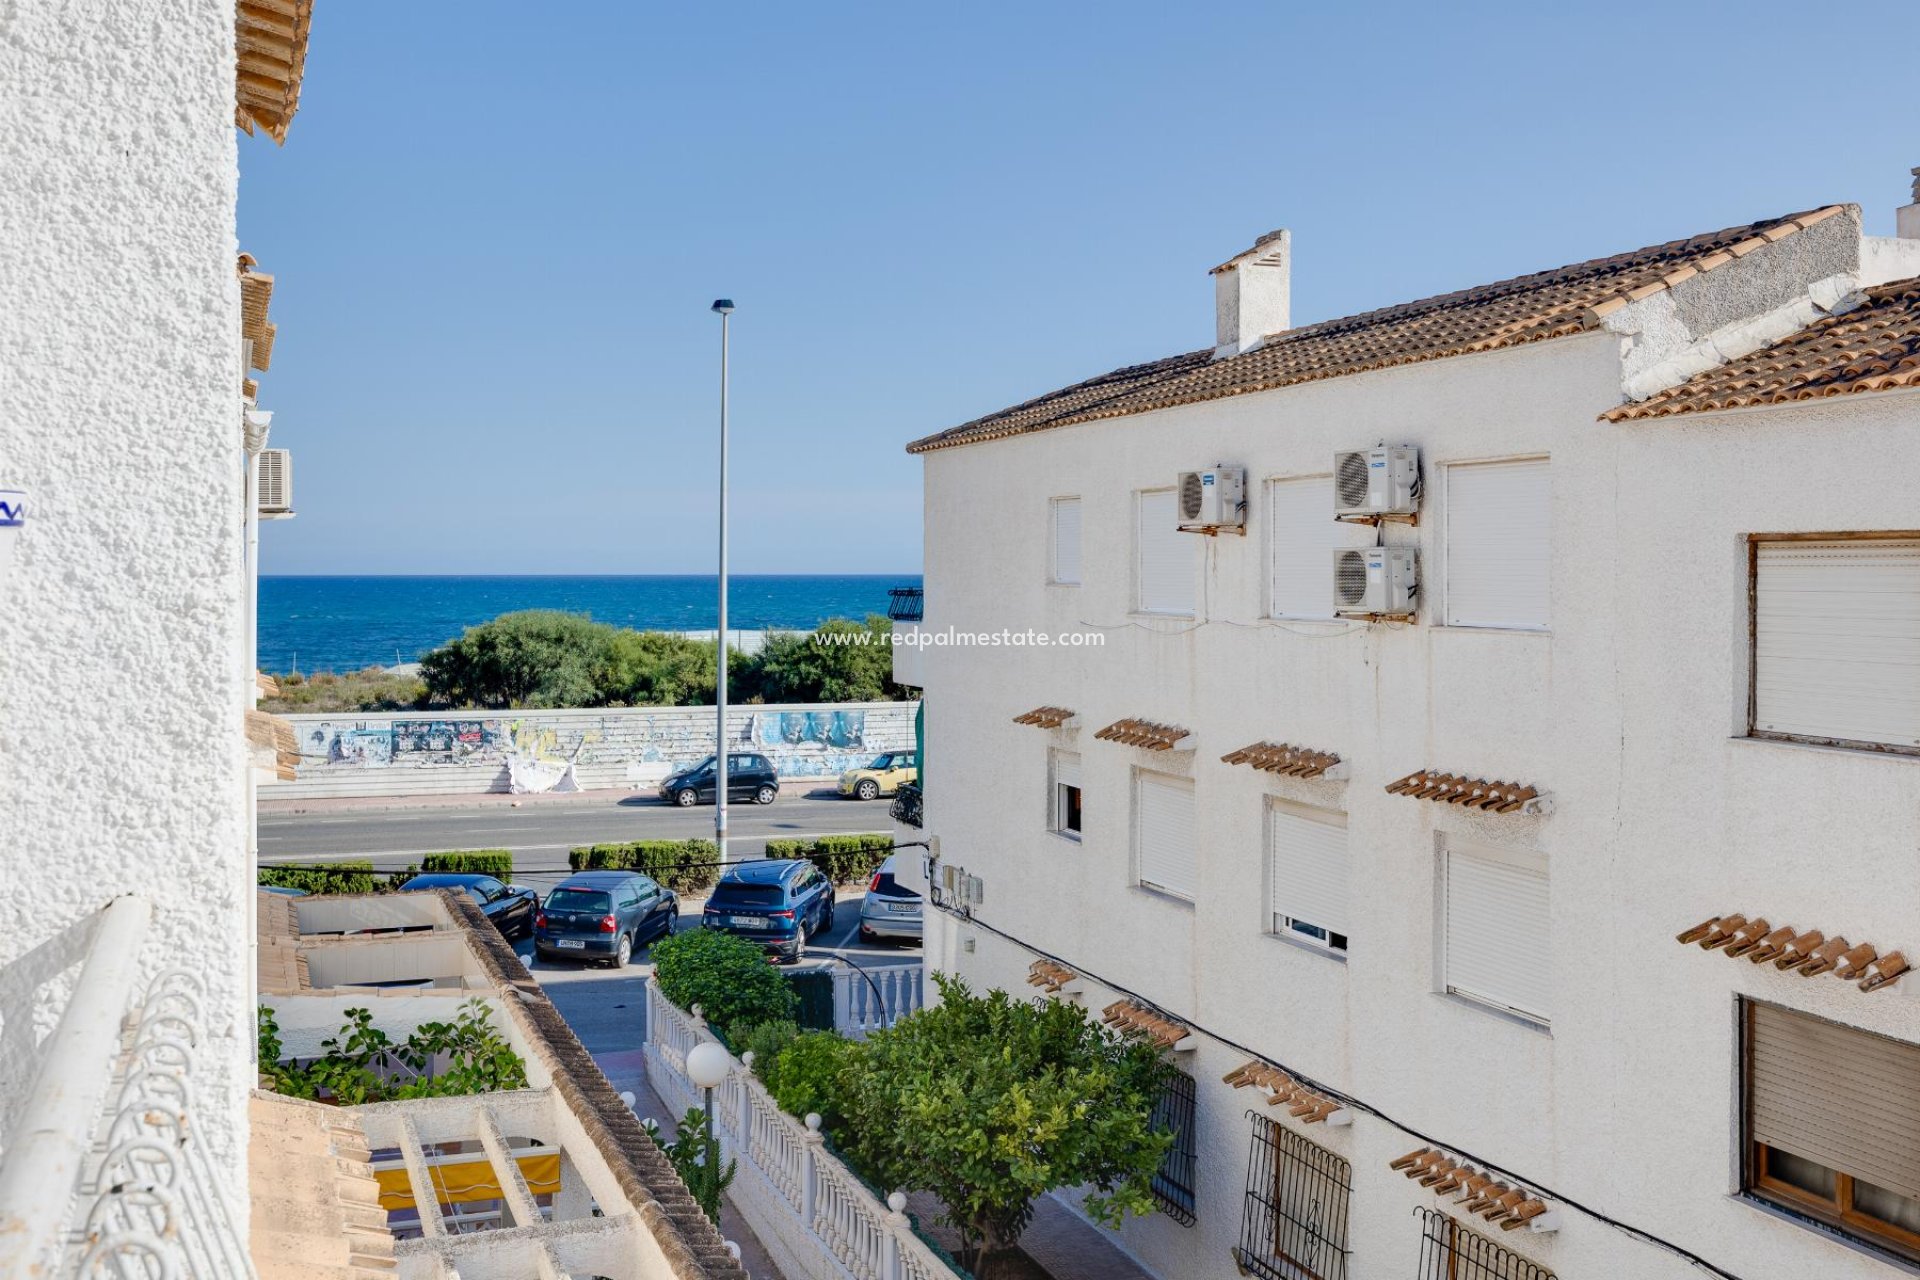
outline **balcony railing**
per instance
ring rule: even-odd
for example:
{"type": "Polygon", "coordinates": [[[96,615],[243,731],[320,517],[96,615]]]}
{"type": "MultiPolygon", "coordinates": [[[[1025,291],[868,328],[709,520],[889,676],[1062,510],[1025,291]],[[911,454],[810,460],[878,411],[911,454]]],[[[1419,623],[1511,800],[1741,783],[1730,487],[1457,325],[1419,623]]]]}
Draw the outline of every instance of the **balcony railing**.
{"type": "Polygon", "coordinates": [[[923,791],[917,784],[903,784],[898,788],[890,810],[892,818],[899,823],[918,829],[924,826],[923,791]]]}
{"type": "Polygon", "coordinates": [[[0,970],[0,1061],[14,1078],[32,1080],[0,1124],[0,1251],[0,1280],[109,1274],[165,1277],[169,1280],[247,1280],[255,1275],[207,1151],[195,1107],[196,1074],[204,1044],[205,990],[198,977],[185,970],[166,971],[146,984],[144,999],[129,1012],[139,983],[138,957],[152,913],[148,900],[128,894],[0,970]],[[58,997],[57,977],[78,961],[80,970],[50,1035],[34,1044],[35,1010],[58,997]]]}
{"type": "Polygon", "coordinates": [[[888,616],[892,621],[911,622],[923,621],[924,589],[919,587],[906,588],[891,588],[888,616]]]}

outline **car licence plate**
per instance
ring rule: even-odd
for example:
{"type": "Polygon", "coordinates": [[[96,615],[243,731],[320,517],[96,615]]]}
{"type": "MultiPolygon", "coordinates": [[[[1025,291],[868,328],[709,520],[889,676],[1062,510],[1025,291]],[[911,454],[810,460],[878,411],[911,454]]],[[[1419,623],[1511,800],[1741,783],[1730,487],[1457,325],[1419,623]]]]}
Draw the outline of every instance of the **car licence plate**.
{"type": "Polygon", "coordinates": [[[765,920],[753,917],[732,916],[728,918],[730,926],[736,928],[763,928],[766,924],[765,920]]]}
{"type": "Polygon", "coordinates": [[[919,904],[905,903],[888,904],[888,911],[899,914],[919,914],[919,904]]]}
{"type": "Polygon", "coordinates": [[[562,939],[557,941],[556,946],[561,949],[585,949],[585,941],[580,939],[562,939]]]}

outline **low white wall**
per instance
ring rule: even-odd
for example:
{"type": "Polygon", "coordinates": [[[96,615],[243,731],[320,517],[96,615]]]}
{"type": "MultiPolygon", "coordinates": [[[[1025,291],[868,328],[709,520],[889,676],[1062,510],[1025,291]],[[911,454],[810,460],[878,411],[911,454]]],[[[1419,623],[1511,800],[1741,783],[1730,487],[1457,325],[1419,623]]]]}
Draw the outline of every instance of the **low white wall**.
{"type": "MultiPolygon", "coordinates": [[[[650,787],[673,770],[711,755],[715,713],[711,706],[498,712],[289,715],[302,753],[296,780],[261,785],[262,798],[311,798],[507,792],[509,756],[574,760],[582,788],[650,787]]],[[[766,753],[784,779],[834,776],[880,752],[913,748],[915,702],[745,705],[728,710],[729,736],[741,748],[766,753]]]]}

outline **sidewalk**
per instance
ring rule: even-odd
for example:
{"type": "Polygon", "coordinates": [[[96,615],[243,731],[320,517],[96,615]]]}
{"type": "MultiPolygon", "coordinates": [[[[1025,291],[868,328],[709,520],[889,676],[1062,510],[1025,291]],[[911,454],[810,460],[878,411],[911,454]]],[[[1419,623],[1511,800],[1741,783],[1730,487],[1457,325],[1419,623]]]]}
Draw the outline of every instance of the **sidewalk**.
{"type": "MultiPolygon", "coordinates": [[[[432,809],[613,806],[634,798],[651,800],[658,794],[654,787],[644,786],[585,790],[575,792],[514,794],[494,792],[481,792],[403,796],[360,796],[274,799],[270,793],[262,794],[256,802],[257,811],[264,815],[295,815],[432,809]]],[[[832,790],[835,778],[824,777],[780,779],[783,791],[790,785],[795,794],[806,795],[832,790]]]]}
{"type": "MultiPolygon", "coordinates": [[[[1007,1259],[996,1269],[996,1280],[1156,1280],[1153,1276],[1121,1251],[1110,1234],[1082,1219],[1050,1194],[1037,1199],[1033,1220],[1020,1239],[1018,1248],[1024,1259],[1007,1259]]],[[[918,1219],[923,1229],[951,1254],[958,1249],[959,1237],[950,1229],[937,1225],[942,1209],[939,1199],[926,1192],[909,1195],[908,1211],[918,1219]]]]}

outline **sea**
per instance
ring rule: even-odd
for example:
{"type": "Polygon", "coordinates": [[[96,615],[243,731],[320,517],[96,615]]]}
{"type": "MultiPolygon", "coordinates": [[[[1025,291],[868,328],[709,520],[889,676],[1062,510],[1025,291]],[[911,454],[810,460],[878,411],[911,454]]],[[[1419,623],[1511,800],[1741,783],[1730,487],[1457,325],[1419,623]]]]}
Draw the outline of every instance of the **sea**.
{"type": "MultiPolygon", "coordinates": [[[[471,627],[507,612],[539,608],[584,613],[599,621],[635,628],[683,631],[713,630],[717,622],[716,576],[261,576],[260,578],[258,666],[269,673],[347,671],[412,662],[471,627]]],[[[729,629],[810,629],[835,616],[858,619],[887,612],[890,587],[920,587],[920,575],[729,575],[729,629]]]]}

